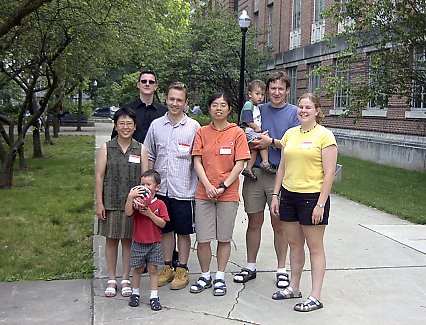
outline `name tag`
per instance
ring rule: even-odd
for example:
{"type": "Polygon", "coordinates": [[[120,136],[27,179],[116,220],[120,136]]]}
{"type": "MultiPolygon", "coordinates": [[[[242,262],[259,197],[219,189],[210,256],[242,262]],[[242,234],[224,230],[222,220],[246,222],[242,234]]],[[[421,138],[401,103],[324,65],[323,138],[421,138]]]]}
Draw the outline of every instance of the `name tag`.
{"type": "Polygon", "coordinates": [[[134,155],[129,155],[129,162],[132,163],[140,163],[140,156],[134,155]]]}
{"type": "Polygon", "coordinates": [[[190,149],[190,145],[189,144],[179,143],[178,147],[178,151],[184,153],[189,153],[190,149]]]}
{"type": "Polygon", "coordinates": [[[301,142],[300,147],[300,149],[308,149],[312,148],[313,144],[312,142],[301,142]]]}
{"type": "Polygon", "coordinates": [[[220,148],[220,152],[219,150],[220,155],[231,155],[232,153],[232,148],[230,147],[224,147],[220,148]]]}

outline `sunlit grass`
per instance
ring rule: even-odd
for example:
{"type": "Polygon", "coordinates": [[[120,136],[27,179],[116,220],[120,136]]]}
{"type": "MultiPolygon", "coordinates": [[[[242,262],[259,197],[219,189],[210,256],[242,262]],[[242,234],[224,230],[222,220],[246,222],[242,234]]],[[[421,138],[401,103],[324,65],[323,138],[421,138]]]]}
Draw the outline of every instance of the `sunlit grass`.
{"type": "MultiPolygon", "coordinates": [[[[92,259],[92,229],[94,178],[94,136],[61,136],[53,146],[43,146],[44,159],[27,158],[28,169],[23,171],[15,170],[13,189],[0,191],[0,281],[35,280],[87,278],[92,277],[93,264],[92,259]]],[[[31,158],[32,150],[31,141],[26,141],[26,156],[31,158]]]]}
{"type": "Polygon", "coordinates": [[[342,181],[334,183],[333,188],[333,192],[353,200],[389,213],[418,224],[426,224],[426,173],[415,172],[397,168],[390,167],[343,156],[339,156],[338,162],[343,165],[342,181]]]}

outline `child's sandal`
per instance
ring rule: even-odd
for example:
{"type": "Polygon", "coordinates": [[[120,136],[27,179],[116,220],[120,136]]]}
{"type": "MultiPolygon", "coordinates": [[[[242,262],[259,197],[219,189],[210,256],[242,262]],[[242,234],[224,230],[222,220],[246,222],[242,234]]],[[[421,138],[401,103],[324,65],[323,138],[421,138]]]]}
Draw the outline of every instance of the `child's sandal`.
{"type": "Polygon", "coordinates": [[[158,297],[156,298],[151,298],[150,301],[150,305],[152,310],[154,311],[158,311],[162,309],[162,306],[161,306],[159,298],[158,297]]]}

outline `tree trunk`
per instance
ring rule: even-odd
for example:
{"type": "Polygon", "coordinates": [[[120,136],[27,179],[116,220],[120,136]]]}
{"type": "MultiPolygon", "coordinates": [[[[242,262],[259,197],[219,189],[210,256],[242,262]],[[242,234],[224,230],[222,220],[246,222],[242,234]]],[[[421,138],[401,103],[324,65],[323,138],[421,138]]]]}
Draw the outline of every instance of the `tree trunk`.
{"type": "Polygon", "coordinates": [[[44,143],[47,145],[53,145],[53,143],[50,134],[50,128],[49,117],[52,115],[50,114],[49,113],[47,119],[46,117],[44,133],[45,137],[44,143]]]}
{"type": "Polygon", "coordinates": [[[34,127],[33,132],[33,157],[36,158],[43,158],[44,156],[42,150],[40,135],[40,130],[38,127],[34,127]]]}
{"type": "Polygon", "coordinates": [[[23,146],[18,150],[19,158],[19,168],[22,170],[26,169],[27,167],[25,156],[24,150],[24,146],[23,146]]]}
{"type": "Polygon", "coordinates": [[[19,149],[14,149],[10,151],[7,155],[4,163],[2,166],[0,173],[0,189],[9,188],[11,188],[13,183],[13,168],[16,158],[17,153],[19,149]]]}
{"type": "Polygon", "coordinates": [[[80,82],[78,94],[78,114],[77,123],[77,127],[76,131],[82,131],[81,126],[82,105],[82,99],[83,93],[82,84],[82,80],[81,78],[80,82]]]}

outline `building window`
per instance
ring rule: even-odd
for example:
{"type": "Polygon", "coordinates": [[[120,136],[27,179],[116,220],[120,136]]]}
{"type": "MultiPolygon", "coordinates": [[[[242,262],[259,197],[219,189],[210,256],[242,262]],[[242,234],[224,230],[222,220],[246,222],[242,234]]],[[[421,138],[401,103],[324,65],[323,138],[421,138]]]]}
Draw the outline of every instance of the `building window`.
{"type": "Polygon", "coordinates": [[[334,114],[340,115],[340,114],[345,112],[349,108],[350,80],[350,72],[349,63],[345,60],[338,60],[336,63],[336,67],[335,76],[338,81],[337,87],[337,91],[334,97],[334,114]]]}
{"type": "Polygon", "coordinates": [[[297,103],[297,67],[287,68],[287,72],[290,82],[290,91],[288,97],[288,102],[291,104],[296,105],[297,103]]]}
{"type": "Polygon", "coordinates": [[[314,5],[314,14],[312,26],[311,38],[311,42],[312,44],[320,41],[324,38],[325,28],[325,21],[321,16],[321,12],[324,10],[325,6],[325,0],[315,0],[314,5]]]}
{"type": "MultiPolygon", "coordinates": [[[[345,31],[349,27],[353,24],[354,24],[354,20],[352,18],[348,17],[346,17],[346,18],[338,23],[338,33],[341,33],[345,31]]],[[[341,17],[347,11],[346,7],[346,3],[350,0],[340,0],[340,7],[341,17]]]]}
{"type": "Polygon", "coordinates": [[[267,8],[267,20],[268,18],[267,25],[267,45],[272,47],[273,43],[272,37],[273,33],[273,3],[271,3],[267,8]]]}
{"type": "Polygon", "coordinates": [[[301,37],[301,0],[292,0],[292,28],[290,32],[290,42],[289,49],[292,50],[292,49],[300,47],[301,37]]]}
{"type": "Polygon", "coordinates": [[[309,72],[308,79],[309,83],[308,87],[308,91],[312,93],[316,93],[318,96],[320,92],[321,81],[321,78],[319,74],[315,72],[315,68],[316,69],[320,66],[318,65],[320,64],[317,63],[309,65],[309,72]]]}
{"type": "MultiPolygon", "coordinates": [[[[412,102],[412,110],[422,111],[426,111],[426,87],[424,83],[420,83],[417,81],[413,81],[412,102]]],[[[415,51],[414,56],[415,71],[420,75],[425,75],[426,71],[426,49],[420,50],[415,51]]]]}

